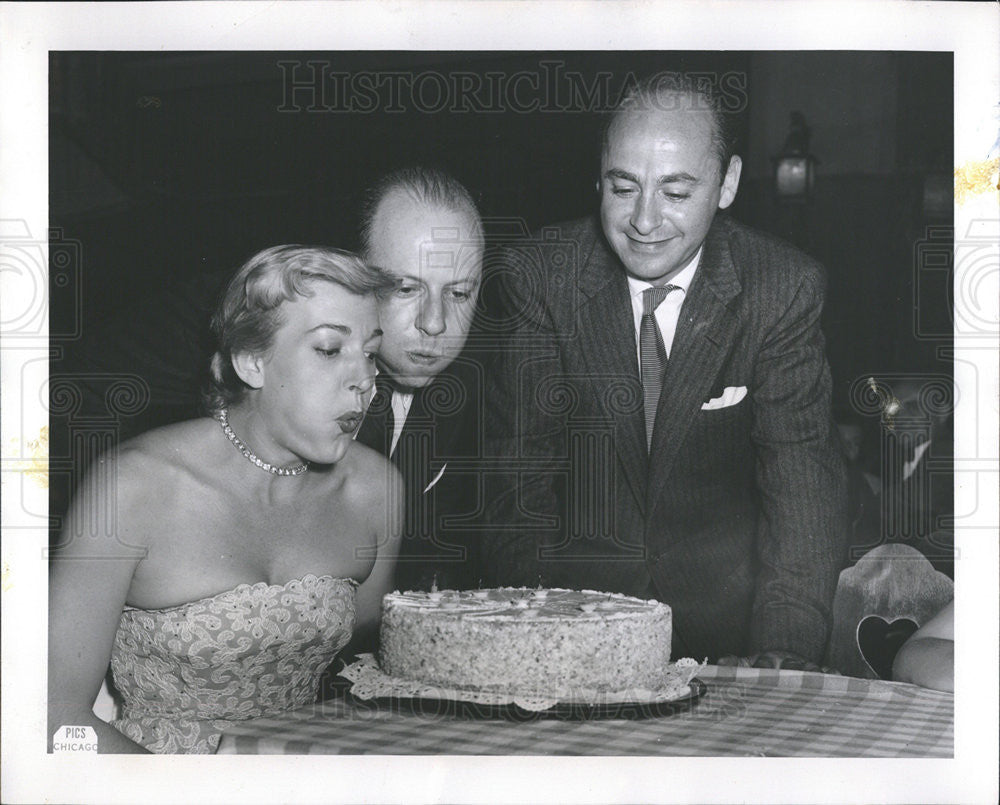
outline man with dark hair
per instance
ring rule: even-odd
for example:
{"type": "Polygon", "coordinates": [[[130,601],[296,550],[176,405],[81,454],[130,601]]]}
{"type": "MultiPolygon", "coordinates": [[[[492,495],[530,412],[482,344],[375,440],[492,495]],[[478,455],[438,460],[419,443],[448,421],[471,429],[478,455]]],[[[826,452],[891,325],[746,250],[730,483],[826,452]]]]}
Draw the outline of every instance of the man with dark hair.
{"type": "Polygon", "coordinates": [[[846,549],[845,476],[830,417],[831,383],[819,324],[825,285],[822,267],[791,246],[718,215],[736,196],[741,170],[722,110],[704,84],[655,81],[644,81],[623,100],[608,126],[602,149],[599,216],[545,229],[537,239],[508,249],[501,278],[511,335],[501,359],[487,378],[487,455],[511,467],[499,474],[490,519],[495,529],[484,548],[484,565],[499,583],[592,588],[658,598],[673,607],[675,655],[801,668],[821,660],[829,632],[832,598],[846,549]]]}

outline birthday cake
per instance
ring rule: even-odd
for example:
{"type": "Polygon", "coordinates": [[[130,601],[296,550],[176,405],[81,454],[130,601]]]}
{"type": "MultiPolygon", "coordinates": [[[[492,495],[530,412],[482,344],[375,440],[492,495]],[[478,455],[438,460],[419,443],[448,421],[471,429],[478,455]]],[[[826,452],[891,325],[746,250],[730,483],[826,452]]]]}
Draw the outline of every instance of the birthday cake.
{"type": "Polygon", "coordinates": [[[671,635],[671,609],[661,602],[608,593],[554,589],[503,588],[483,590],[391,593],[383,598],[379,661],[383,674],[443,687],[483,691],[524,691],[568,697],[579,691],[657,690],[663,683],[670,659],[671,635]]]}

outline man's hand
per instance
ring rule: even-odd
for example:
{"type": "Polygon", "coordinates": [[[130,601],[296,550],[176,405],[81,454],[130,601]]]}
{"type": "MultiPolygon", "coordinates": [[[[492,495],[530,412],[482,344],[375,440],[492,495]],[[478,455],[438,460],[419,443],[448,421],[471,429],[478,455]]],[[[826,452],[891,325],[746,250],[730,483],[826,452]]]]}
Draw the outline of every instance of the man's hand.
{"type": "Polygon", "coordinates": [[[717,664],[721,666],[730,666],[775,669],[780,670],[808,671],[832,674],[839,674],[835,669],[824,668],[793,653],[782,651],[768,651],[746,657],[739,657],[735,655],[727,655],[719,658],[717,664]]]}

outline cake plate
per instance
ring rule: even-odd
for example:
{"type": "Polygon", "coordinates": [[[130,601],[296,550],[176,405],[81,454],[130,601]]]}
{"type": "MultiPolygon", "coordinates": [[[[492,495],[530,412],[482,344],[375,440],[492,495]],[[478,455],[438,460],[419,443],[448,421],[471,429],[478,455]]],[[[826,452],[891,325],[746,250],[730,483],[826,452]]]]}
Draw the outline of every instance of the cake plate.
{"type": "Polygon", "coordinates": [[[689,710],[697,704],[707,691],[705,683],[692,674],[700,667],[695,663],[679,668],[671,666],[673,682],[667,689],[655,692],[593,694],[578,698],[542,698],[459,689],[444,689],[390,677],[382,673],[372,655],[361,655],[357,662],[344,669],[340,675],[354,683],[344,689],[345,699],[358,709],[379,712],[393,712],[432,718],[498,719],[521,722],[545,719],[574,720],[620,719],[633,720],[667,716],[689,710]]]}
{"type": "Polygon", "coordinates": [[[614,719],[635,720],[668,716],[689,710],[696,705],[707,690],[707,685],[695,677],[689,684],[690,690],[686,695],[667,701],[638,701],[602,702],[571,700],[561,701],[543,710],[527,709],[515,703],[503,704],[491,704],[448,698],[389,696],[363,699],[346,691],[345,699],[358,709],[414,715],[429,718],[495,719],[518,722],[528,722],[546,719],[573,721],[614,719]]]}

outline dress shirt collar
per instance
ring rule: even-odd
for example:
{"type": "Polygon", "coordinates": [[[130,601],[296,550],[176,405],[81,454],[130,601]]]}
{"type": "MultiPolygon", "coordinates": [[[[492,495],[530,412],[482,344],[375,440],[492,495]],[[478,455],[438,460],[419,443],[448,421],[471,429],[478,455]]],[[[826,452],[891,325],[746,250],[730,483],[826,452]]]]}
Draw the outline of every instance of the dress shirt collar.
{"type": "MultiPolygon", "coordinates": [[[[391,445],[390,454],[395,450],[414,398],[414,392],[410,390],[405,391],[401,388],[396,386],[392,379],[386,375],[384,379],[389,381],[387,390],[390,395],[390,403],[393,414],[394,428],[391,445]]],[[[376,379],[384,374],[376,367],[376,379]]],[[[360,431],[360,427],[352,437],[356,440],[360,431]]],[[[369,401],[369,406],[374,398],[374,388],[372,397],[369,401]]]]}
{"type": "MultiPolygon", "coordinates": [[[[670,280],[667,284],[677,287],[686,295],[692,281],[699,266],[704,247],[702,246],[687,266],[670,280]]],[[[631,297],[641,296],[643,291],[654,286],[648,282],[627,276],[631,297]]]]}

